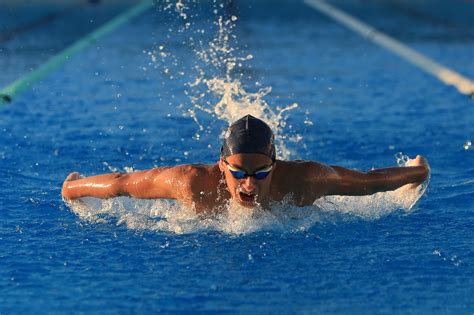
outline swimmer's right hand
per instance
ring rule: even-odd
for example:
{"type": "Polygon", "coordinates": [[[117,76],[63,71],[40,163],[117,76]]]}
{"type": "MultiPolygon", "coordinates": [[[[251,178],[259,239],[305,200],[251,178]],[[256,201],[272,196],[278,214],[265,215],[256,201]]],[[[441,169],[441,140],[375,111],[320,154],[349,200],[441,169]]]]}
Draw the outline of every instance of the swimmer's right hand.
{"type": "Polygon", "coordinates": [[[73,181],[78,179],[85,178],[77,172],[73,172],[71,173],[66,177],[65,182],[69,181],[73,181]]]}
{"type": "Polygon", "coordinates": [[[61,192],[62,196],[65,200],[70,201],[73,199],[71,195],[71,192],[68,186],[69,182],[74,181],[83,178],[85,178],[77,172],[71,172],[66,178],[62,186],[62,190],[61,192]]]}

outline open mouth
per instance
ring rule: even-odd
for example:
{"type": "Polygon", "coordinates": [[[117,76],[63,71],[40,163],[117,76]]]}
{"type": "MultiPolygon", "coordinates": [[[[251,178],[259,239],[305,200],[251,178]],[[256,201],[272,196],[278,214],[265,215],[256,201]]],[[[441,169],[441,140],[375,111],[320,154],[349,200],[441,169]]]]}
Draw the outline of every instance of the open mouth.
{"type": "Polygon", "coordinates": [[[256,194],[250,193],[248,193],[240,191],[239,193],[239,197],[242,202],[246,204],[254,204],[256,199],[256,194]]]}

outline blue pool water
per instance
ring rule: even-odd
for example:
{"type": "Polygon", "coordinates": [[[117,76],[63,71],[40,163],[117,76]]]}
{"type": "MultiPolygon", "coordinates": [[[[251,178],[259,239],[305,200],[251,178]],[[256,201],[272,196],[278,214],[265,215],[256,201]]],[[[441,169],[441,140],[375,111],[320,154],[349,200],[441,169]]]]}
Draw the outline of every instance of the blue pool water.
{"type": "MultiPolygon", "coordinates": [[[[174,9],[155,8],[100,40],[16,99],[12,104],[0,109],[0,314],[25,313],[146,313],[150,312],[380,314],[472,314],[474,310],[474,183],[473,148],[464,149],[467,140],[474,140],[474,118],[473,101],[390,53],[370,43],[303,4],[288,1],[268,2],[242,2],[225,12],[206,3],[189,9],[186,21],[180,19],[174,9]],[[187,110],[195,108],[187,94],[200,92],[184,84],[195,80],[197,63],[208,78],[223,77],[226,68],[199,61],[189,43],[190,36],[203,40],[204,45],[216,36],[218,15],[237,16],[233,33],[237,41],[230,41],[238,56],[254,55],[232,74],[250,93],[271,85],[272,89],[263,99],[274,109],[297,103],[298,107],[285,113],[287,126],[281,130],[291,158],[310,159],[362,170],[395,165],[398,151],[413,157],[418,154],[428,157],[433,173],[427,192],[410,211],[376,198],[371,204],[352,199],[328,212],[318,208],[286,209],[299,219],[254,226],[240,233],[214,225],[204,228],[177,205],[123,200],[107,205],[88,204],[85,210],[71,209],[61,200],[60,185],[69,172],[78,171],[86,175],[195,162],[212,163],[218,160],[219,137],[228,122],[196,109],[197,122],[206,127],[201,131],[187,110]],[[160,50],[169,54],[160,58],[160,50]]],[[[373,2],[333,1],[339,7],[470,78],[474,77],[473,29],[450,27],[414,16],[373,2]]],[[[2,73],[1,81],[4,86],[24,73],[26,68],[44,61],[45,54],[11,54],[25,41],[35,42],[35,32],[48,33],[48,25],[2,44],[0,62],[15,65],[2,73]]],[[[70,42],[66,23],[64,35],[55,42],[54,48],[70,42]]],[[[206,93],[202,102],[216,103],[221,97],[206,93]]]]}

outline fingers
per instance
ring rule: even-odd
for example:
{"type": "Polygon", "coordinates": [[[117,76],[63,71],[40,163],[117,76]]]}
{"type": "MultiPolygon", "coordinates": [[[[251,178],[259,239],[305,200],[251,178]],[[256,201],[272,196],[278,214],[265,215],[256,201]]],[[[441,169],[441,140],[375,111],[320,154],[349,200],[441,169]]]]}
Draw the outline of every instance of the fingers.
{"type": "Polygon", "coordinates": [[[428,161],[423,157],[419,155],[418,154],[416,159],[418,163],[418,165],[428,166],[428,161]]]}
{"type": "Polygon", "coordinates": [[[418,156],[414,159],[411,159],[406,162],[404,166],[417,166],[419,165],[419,161],[418,156]]]}
{"type": "Polygon", "coordinates": [[[423,156],[419,155],[417,155],[416,158],[413,159],[408,161],[406,164],[406,166],[428,166],[428,162],[427,161],[423,156]]]}

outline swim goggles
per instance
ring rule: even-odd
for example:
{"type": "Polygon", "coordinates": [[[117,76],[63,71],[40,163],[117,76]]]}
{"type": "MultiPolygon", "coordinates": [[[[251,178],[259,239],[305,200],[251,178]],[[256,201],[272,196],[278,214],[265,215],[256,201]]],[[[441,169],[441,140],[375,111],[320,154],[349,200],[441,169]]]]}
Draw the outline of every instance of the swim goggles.
{"type": "Polygon", "coordinates": [[[263,169],[256,171],[252,173],[248,173],[242,170],[236,168],[230,165],[226,160],[227,159],[223,159],[228,169],[234,178],[239,179],[243,179],[247,177],[254,177],[258,180],[261,180],[267,177],[271,171],[273,167],[273,163],[267,167],[263,169]]]}

